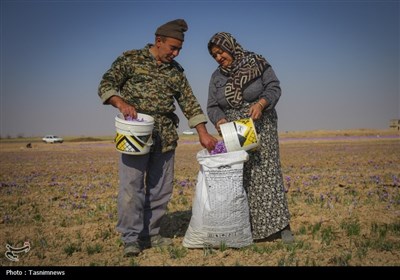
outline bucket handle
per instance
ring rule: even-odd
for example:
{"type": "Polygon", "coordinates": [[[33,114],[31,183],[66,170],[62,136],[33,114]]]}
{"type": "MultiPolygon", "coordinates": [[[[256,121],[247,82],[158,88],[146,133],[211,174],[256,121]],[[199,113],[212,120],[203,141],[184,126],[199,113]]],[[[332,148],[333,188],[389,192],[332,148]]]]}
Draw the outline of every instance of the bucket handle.
{"type": "Polygon", "coordinates": [[[153,140],[151,136],[150,135],[150,139],[149,143],[147,142],[143,142],[138,135],[134,134],[136,133],[130,130],[130,133],[137,138],[138,141],[147,146],[149,146],[153,145],[153,140]]]}

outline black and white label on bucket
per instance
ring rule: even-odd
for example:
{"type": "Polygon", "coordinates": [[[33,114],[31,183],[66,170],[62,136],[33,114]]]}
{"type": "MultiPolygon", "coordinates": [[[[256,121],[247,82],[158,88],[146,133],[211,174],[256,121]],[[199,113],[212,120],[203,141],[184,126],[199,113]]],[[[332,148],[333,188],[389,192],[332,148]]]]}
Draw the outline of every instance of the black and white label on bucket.
{"type": "Polygon", "coordinates": [[[245,136],[246,132],[248,128],[246,125],[244,125],[236,123],[236,127],[237,133],[238,134],[242,136],[245,136]]]}

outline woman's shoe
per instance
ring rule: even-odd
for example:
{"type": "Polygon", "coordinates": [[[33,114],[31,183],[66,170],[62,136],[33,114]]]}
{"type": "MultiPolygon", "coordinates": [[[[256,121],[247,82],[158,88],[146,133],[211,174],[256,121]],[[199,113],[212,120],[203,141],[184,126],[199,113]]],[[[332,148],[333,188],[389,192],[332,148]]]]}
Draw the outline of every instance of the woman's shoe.
{"type": "Polygon", "coordinates": [[[294,242],[295,240],[293,234],[290,229],[290,227],[289,225],[282,230],[281,231],[281,238],[283,242],[284,243],[289,244],[294,242]]]}

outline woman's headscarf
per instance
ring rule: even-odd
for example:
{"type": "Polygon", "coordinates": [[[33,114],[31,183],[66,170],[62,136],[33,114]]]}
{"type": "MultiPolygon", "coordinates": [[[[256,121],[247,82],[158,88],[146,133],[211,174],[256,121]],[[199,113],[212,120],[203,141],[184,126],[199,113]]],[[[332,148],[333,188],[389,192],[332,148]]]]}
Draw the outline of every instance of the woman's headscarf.
{"type": "Polygon", "coordinates": [[[223,75],[227,76],[228,80],[225,89],[225,96],[229,104],[233,107],[237,107],[242,103],[243,95],[243,91],[248,83],[261,76],[268,65],[268,62],[260,55],[244,50],[242,47],[230,33],[224,32],[218,32],[209,40],[208,47],[209,52],[212,56],[211,49],[214,45],[231,54],[233,61],[229,67],[225,67],[219,66],[219,69],[223,75]]]}

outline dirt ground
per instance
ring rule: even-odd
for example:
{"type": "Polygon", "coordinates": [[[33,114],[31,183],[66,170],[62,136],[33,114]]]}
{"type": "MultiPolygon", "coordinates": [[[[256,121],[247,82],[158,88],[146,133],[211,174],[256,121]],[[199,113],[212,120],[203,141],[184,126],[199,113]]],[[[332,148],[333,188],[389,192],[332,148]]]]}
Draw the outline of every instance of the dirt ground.
{"type": "Polygon", "coordinates": [[[394,133],[383,133],[376,137],[361,135],[319,135],[295,137],[281,136],[281,158],[290,211],[292,216],[291,224],[296,240],[293,244],[285,244],[279,239],[253,244],[244,248],[215,248],[189,249],[182,246],[182,241],[190,221],[192,203],[199,166],[196,160],[196,153],[202,149],[195,137],[182,137],[176,153],[176,168],[174,191],[162,228],[162,234],[173,239],[173,246],[161,249],[155,248],[146,249],[139,256],[130,258],[123,257],[123,246],[115,227],[117,219],[116,199],[118,191],[118,153],[111,141],[82,142],[65,141],[61,144],[32,143],[32,148],[27,148],[23,141],[0,141],[0,254],[0,266],[400,266],[400,258],[400,142],[399,135],[394,133]],[[29,242],[29,250],[17,253],[17,262],[7,257],[8,247],[21,248],[29,242]]]}

